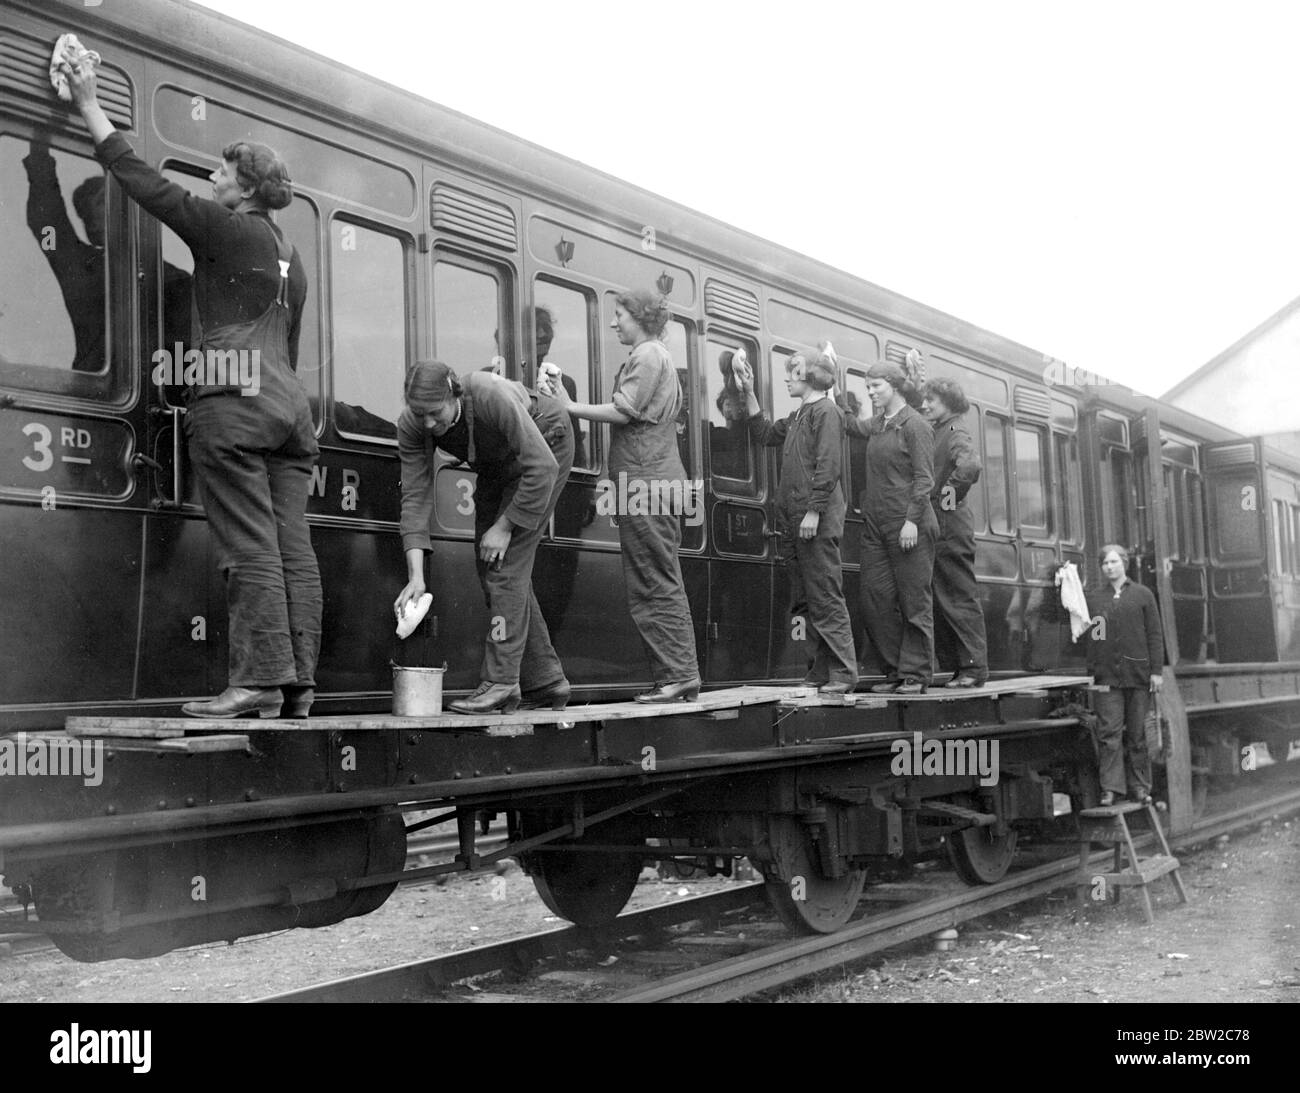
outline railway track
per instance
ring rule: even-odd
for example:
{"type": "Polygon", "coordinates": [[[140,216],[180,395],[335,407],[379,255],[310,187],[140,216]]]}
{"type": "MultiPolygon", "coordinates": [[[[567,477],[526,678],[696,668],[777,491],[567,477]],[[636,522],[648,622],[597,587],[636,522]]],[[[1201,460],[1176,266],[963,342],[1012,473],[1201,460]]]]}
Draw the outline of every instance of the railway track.
{"type": "MultiPolygon", "coordinates": [[[[262,998],[260,1002],[411,1001],[441,998],[452,984],[496,972],[515,977],[545,961],[560,961],[581,950],[609,956],[619,942],[639,935],[657,944],[667,930],[698,922],[709,924],[713,937],[671,941],[676,950],[624,951],[629,966],[650,966],[640,982],[629,984],[632,973],[589,968],[578,977],[600,994],[591,1000],[610,1002],[727,1001],[754,995],[1072,885],[1079,861],[1074,844],[1064,856],[1021,869],[996,884],[974,888],[952,885],[881,911],[871,912],[834,934],[786,938],[771,944],[762,942],[763,934],[771,934],[774,920],[752,911],[763,893],[763,884],[737,886],[732,890],[621,915],[615,923],[598,931],[567,927],[262,998]]],[[[1300,787],[1290,789],[1200,820],[1174,844],[1183,848],[1252,826],[1277,815],[1300,811],[1300,787]]],[[[517,993],[510,987],[509,1000],[544,1001],[535,987],[517,993]]],[[[1099,867],[1110,860],[1111,850],[1100,850],[1090,860],[1099,867]]],[[[1140,848],[1155,840],[1151,834],[1135,837],[1140,848]]],[[[483,994],[496,1001],[503,997],[490,989],[483,994]]],[[[897,894],[884,885],[885,900],[897,894]]],[[[879,902],[881,888],[867,894],[879,902]]],[[[560,973],[561,986],[572,981],[560,973]]]]}

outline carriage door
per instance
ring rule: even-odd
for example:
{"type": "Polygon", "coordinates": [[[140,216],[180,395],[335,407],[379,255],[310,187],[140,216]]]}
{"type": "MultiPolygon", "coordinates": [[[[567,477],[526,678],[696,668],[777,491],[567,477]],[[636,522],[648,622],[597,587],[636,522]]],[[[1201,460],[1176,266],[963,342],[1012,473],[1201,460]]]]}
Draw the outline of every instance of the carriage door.
{"type": "Polygon", "coordinates": [[[1209,539],[1209,571],[1211,628],[1210,657],[1223,663],[1275,661],[1277,652],[1267,567],[1267,542],[1265,526],[1266,500],[1261,479],[1262,462],[1259,441],[1252,439],[1204,446],[1209,539]]]}

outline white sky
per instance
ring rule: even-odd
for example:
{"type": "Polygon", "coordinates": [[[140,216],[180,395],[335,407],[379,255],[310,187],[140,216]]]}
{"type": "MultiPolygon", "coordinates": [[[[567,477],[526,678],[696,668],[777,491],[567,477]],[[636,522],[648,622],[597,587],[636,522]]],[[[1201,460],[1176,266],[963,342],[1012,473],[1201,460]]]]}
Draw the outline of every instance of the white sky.
{"type": "Polygon", "coordinates": [[[1300,294],[1300,142],[1296,135],[1300,82],[1300,4],[953,2],[716,2],[607,3],[482,0],[477,3],[205,0],[212,8],[1063,360],[1156,395],[1167,389],[1300,294]]]}

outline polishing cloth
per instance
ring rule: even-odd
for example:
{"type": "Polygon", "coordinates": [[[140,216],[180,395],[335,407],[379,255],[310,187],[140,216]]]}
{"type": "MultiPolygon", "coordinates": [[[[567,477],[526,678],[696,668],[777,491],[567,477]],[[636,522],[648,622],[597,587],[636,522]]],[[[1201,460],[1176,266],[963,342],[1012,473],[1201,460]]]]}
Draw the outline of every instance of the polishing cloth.
{"type": "Polygon", "coordinates": [[[58,39],[52,52],[50,64],[50,80],[61,101],[71,102],[71,94],[66,75],[59,69],[64,62],[75,68],[80,65],[98,66],[101,62],[100,55],[94,51],[85,49],[74,34],[63,34],[58,39]]]}
{"type": "Polygon", "coordinates": [[[428,613],[432,603],[432,595],[426,592],[416,601],[408,601],[399,621],[396,630],[397,636],[402,639],[407,638],[416,628],[428,613]]]}

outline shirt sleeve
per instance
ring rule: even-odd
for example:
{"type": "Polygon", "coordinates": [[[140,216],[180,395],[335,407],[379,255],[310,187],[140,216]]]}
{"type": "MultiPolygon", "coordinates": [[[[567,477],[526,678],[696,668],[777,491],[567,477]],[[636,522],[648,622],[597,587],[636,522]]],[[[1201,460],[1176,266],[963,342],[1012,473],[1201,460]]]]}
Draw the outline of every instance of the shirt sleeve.
{"type": "Polygon", "coordinates": [[[757,413],[748,418],[748,429],[751,436],[759,443],[765,446],[779,446],[783,444],[789,428],[789,419],[784,419],[774,422],[769,419],[765,411],[761,410],[757,413]]]}
{"type": "MultiPolygon", "coordinates": [[[[665,397],[666,373],[671,373],[671,383],[676,384],[676,375],[666,351],[656,342],[643,342],[632,350],[628,360],[620,372],[617,385],[612,394],[612,404],[631,420],[659,424],[669,415],[669,404],[675,400],[665,397]]],[[[670,415],[675,416],[677,410],[673,407],[670,415]]]]}
{"type": "Polygon", "coordinates": [[[940,489],[945,485],[953,485],[957,501],[961,501],[979,478],[982,466],[971,436],[963,420],[954,423],[949,440],[949,456],[954,466],[947,483],[936,483],[936,488],[940,489]]]}
{"type": "Polygon", "coordinates": [[[433,470],[429,465],[422,423],[406,408],[397,421],[397,433],[401,478],[401,511],[400,528],[403,550],[418,549],[429,550],[431,546],[430,528],[434,506],[433,470]]]}
{"type": "Polygon", "coordinates": [[[528,411],[528,397],[521,386],[513,382],[490,379],[486,384],[475,384],[473,393],[475,418],[492,426],[501,432],[516,460],[521,472],[510,501],[502,513],[514,526],[530,530],[538,528],[546,517],[549,500],[558,475],[558,463],[528,411]]]}
{"type": "Polygon", "coordinates": [[[826,410],[814,406],[809,425],[812,432],[812,448],[814,459],[810,481],[809,511],[821,513],[826,511],[840,478],[841,471],[843,427],[840,414],[830,403],[826,403],[826,410]]]}
{"type": "Polygon", "coordinates": [[[903,425],[902,432],[911,463],[912,479],[906,520],[919,524],[924,520],[926,512],[931,512],[930,497],[933,486],[933,429],[920,415],[911,415],[903,425]]]}
{"type": "Polygon", "coordinates": [[[111,172],[128,195],[146,210],[173,230],[196,254],[205,255],[214,253],[221,248],[224,233],[230,226],[234,213],[217,202],[196,197],[183,187],[167,179],[137,156],[123,135],[115,131],[96,146],[96,156],[111,172]]]}
{"type": "Polygon", "coordinates": [[[841,407],[841,419],[844,432],[851,436],[866,438],[874,434],[877,430],[877,416],[873,416],[865,422],[846,408],[841,407]]]}

